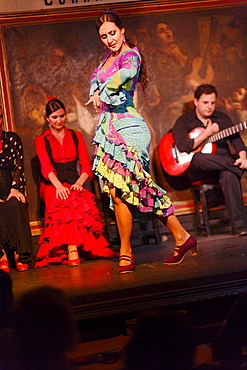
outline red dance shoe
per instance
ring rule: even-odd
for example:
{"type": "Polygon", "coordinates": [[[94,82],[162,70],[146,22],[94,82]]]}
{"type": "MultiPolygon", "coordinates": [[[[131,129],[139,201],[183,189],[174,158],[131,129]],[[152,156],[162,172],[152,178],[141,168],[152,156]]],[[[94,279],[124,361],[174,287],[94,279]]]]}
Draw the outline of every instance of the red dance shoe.
{"type": "Polygon", "coordinates": [[[9,265],[7,260],[1,260],[0,263],[0,270],[5,271],[7,273],[11,272],[10,271],[9,265]]]}
{"type": "Polygon", "coordinates": [[[16,270],[19,272],[27,271],[28,269],[28,264],[26,264],[16,261],[16,270]]]}
{"type": "Polygon", "coordinates": [[[119,259],[119,263],[122,260],[128,261],[129,263],[128,265],[124,266],[122,266],[118,265],[118,270],[120,274],[123,274],[133,272],[135,267],[134,259],[134,255],[132,253],[132,256],[125,255],[121,255],[119,259]]]}
{"type": "Polygon", "coordinates": [[[197,254],[196,248],[197,244],[197,240],[192,236],[190,236],[183,245],[179,246],[175,246],[174,253],[175,251],[175,255],[172,257],[164,260],[164,264],[168,264],[170,265],[174,264],[178,264],[182,262],[184,258],[186,253],[190,250],[193,256],[197,254]]]}
{"type": "MultiPolygon", "coordinates": [[[[80,260],[78,257],[74,259],[72,259],[68,258],[68,264],[70,267],[74,267],[80,265],[80,260]]],[[[78,256],[78,252],[76,249],[74,250],[69,251],[69,254],[75,252],[77,253],[77,256],[78,256]]]]}

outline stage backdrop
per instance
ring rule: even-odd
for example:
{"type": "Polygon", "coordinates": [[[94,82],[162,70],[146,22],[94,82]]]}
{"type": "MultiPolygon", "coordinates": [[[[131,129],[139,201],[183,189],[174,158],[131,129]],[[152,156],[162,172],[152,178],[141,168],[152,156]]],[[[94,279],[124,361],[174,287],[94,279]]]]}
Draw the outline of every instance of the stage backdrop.
{"type": "MultiPolygon", "coordinates": [[[[137,106],[147,123],[152,134],[150,153],[152,173],[158,184],[166,188],[177,209],[177,214],[192,212],[192,204],[190,190],[186,189],[187,182],[185,177],[172,178],[165,175],[159,161],[158,146],[161,139],[173,126],[177,118],[186,111],[193,108],[192,100],[195,87],[202,83],[210,83],[216,86],[219,93],[218,108],[228,113],[236,124],[247,119],[247,42],[246,38],[247,28],[246,4],[240,0],[237,5],[235,1],[214,1],[210,7],[210,2],[198,1],[189,1],[177,2],[172,6],[165,1],[134,2],[114,5],[124,22],[130,37],[137,45],[145,57],[151,81],[145,95],[139,88],[135,97],[137,106]]],[[[81,131],[86,142],[91,158],[93,154],[92,140],[98,117],[91,107],[85,106],[88,96],[90,75],[101,60],[105,52],[94,27],[94,21],[104,7],[84,7],[74,10],[44,14],[13,15],[1,20],[1,51],[2,99],[8,128],[16,131],[23,141],[25,158],[25,168],[30,219],[34,224],[39,218],[39,209],[35,163],[34,137],[42,132],[44,121],[44,109],[46,102],[46,96],[55,95],[65,103],[68,115],[68,127],[81,131]]],[[[243,191],[247,193],[247,175],[243,180],[243,191]]],[[[243,132],[242,136],[246,143],[247,132],[243,132]]]]}

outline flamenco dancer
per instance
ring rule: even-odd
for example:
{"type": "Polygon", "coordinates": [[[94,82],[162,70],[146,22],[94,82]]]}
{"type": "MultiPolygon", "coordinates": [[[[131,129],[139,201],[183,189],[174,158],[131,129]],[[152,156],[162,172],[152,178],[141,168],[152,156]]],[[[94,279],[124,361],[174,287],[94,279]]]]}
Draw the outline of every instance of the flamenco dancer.
{"type": "Polygon", "coordinates": [[[82,187],[87,180],[92,178],[92,168],[85,143],[81,134],[66,127],[66,112],[64,104],[55,97],[50,97],[46,107],[46,119],[48,123],[48,128],[40,135],[35,138],[36,151],[41,165],[42,178],[40,188],[40,196],[45,204],[45,217],[44,228],[39,241],[40,247],[36,256],[38,260],[35,266],[40,267],[56,263],[67,264],[72,267],[80,264],[79,254],[91,257],[112,257],[114,253],[111,249],[107,247],[108,243],[103,235],[103,226],[100,220],[99,211],[94,201],[94,195],[86,189],[82,187]],[[77,168],[78,162],[80,169],[80,176],[78,173],[77,168]]]}
{"type": "Polygon", "coordinates": [[[96,29],[102,42],[108,51],[101,64],[96,68],[91,77],[90,97],[86,104],[92,103],[96,111],[100,111],[100,117],[94,140],[96,146],[93,166],[93,170],[104,182],[104,190],[110,197],[110,206],[114,208],[121,241],[119,264],[118,269],[120,274],[134,271],[134,257],[130,241],[133,223],[133,218],[145,220],[156,217],[170,230],[175,240],[174,255],[163,262],[167,264],[181,263],[188,249],[195,255],[197,242],[182,226],[174,214],[174,208],[164,190],[154,183],[149,173],[149,158],[148,151],[150,143],[150,132],[145,122],[134,106],[133,101],[134,90],[139,80],[145,89],[147,82],[147,73],[145,67],[145,60],[133,43],[127,37],[123,23],[115,11],[108,9],[101,14],[96,22],[96,29]]]}

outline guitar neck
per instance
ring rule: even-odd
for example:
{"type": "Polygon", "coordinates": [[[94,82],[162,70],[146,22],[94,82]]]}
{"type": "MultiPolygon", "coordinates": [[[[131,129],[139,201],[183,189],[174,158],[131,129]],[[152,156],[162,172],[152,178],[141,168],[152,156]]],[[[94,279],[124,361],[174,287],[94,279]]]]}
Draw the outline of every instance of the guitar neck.
{"type": "Polygon", "coordinates": [[[206,143],[212,143],[217,141],[223,138],[225,138],[243,130],[247,128],[247,122],[242,122],[234,126],[232,126],[228,128],[218,132],[215,134],[209,137],[205,142],[206,143]]]}

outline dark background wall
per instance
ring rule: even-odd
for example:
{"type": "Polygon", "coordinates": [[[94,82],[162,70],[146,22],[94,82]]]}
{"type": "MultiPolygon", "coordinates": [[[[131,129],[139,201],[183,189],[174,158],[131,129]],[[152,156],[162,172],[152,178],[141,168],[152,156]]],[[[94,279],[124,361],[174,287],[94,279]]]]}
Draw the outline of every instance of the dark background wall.
{"type": "MultiPolygon", "coordinates": [[[[190,190],[183,190],[184,179],[166,178],[159,162],[158,147],[160,140],[173,126],[177,118],[186,111],[193,108],[193,93],[196,86],[202,83],[212,83],[217,87],[219,94],[218,108],[226,112],[232,117],[234,124],[247,119],[247,103],[238,101],[234,92],[241,87],[247,89],[247,75],[246,6],[233,7],[171,12],[152,12],[151,8],[137,16],[126,13],[122,17],[130,37],[137,45],[145,57],[150,75],[150,82],[146,95],[138,88],[135,98],[137,106],[147,123],[152,134],[150,153],[152,173],[158,183],[166,189],[174,202],[191,200],[190,190]]],[[[88,97],[90,75],[99,63],[105,52],[94,28],[94,19],[79,19],[71,21],[66,20],[62,17],[50,22],[24,23],[7,25],[2,28],[2,32],[6,53],[5,57],[8,70],[10,92],[12,99],[15,127],[23,142],[25,158],[25,167],[30,220],[34,221],[39,218],[37,185],[33,163],[35,155],[34,137],[41,132],[44,124],[44,109],[46,102],[46,96],[55,95],[65,103],[68,115],[67,126],[81,132],[86,142],[91,158],[93,154],[92,140],[98,117],[91,107],[84,107],[88,97]]],[[[247,193],[247,179],[246,174],[243,183],[243,191],[247,193]]],[[[247,144],[247,134],[246,129],[241,135],[247,144]]]]}

